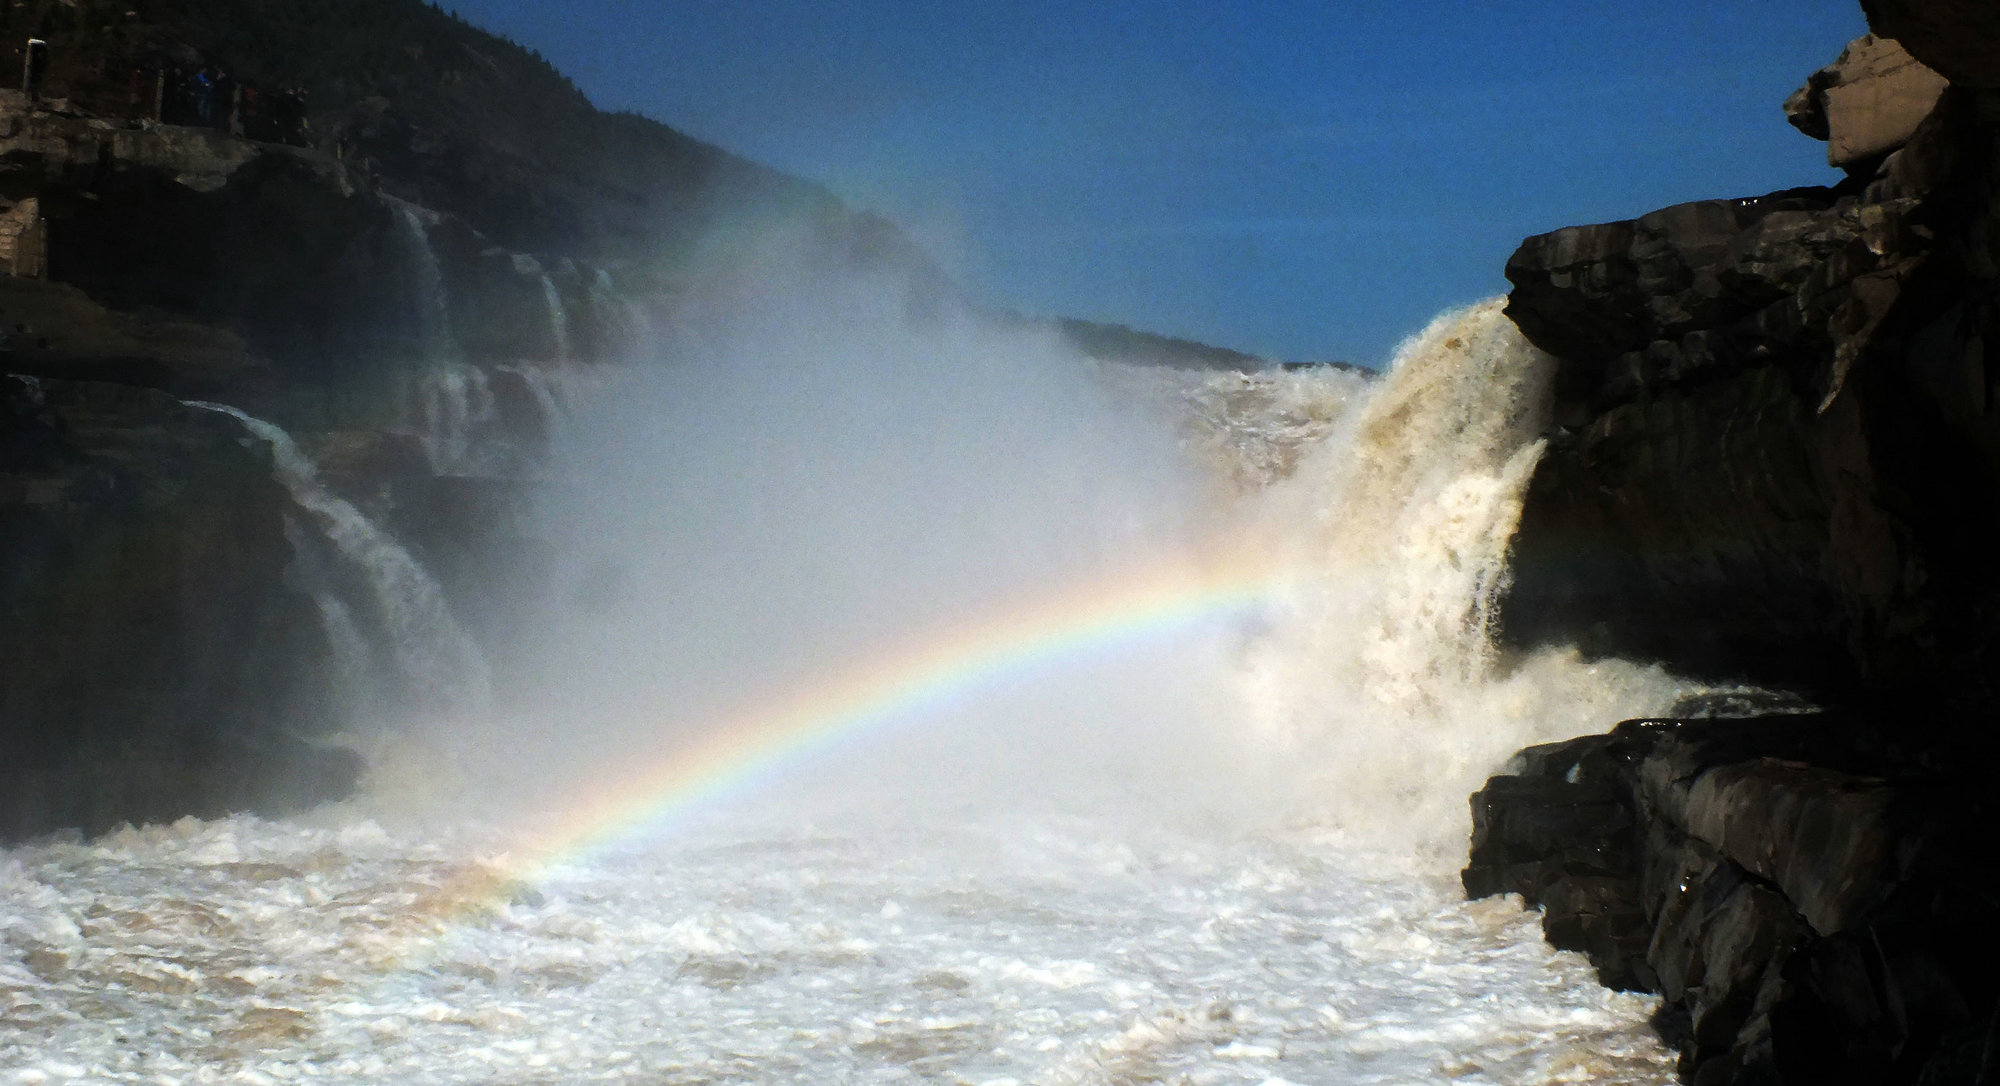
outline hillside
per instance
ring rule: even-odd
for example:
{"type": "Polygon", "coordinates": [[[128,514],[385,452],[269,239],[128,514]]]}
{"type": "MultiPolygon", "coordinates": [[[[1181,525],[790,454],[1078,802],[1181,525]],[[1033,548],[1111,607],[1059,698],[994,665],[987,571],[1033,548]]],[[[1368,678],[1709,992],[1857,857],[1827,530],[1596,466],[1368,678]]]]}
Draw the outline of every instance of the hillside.
{"type": "Polygon", "coordinates": [[[0,53],[0,69],[19,79],[21,42],[32,34],[51,43],[46,95],[100,115],[131,118],[152,112],[159,74],[214,69],[268,96],[289,88],[303,88],[313,146],[343,158],[394,195],[428,207],[449,208],[481,233],[512,249],[599,259],[648,257],[694,242],[702,227],[727,209],[780,204],[794,211],[832,213],[837,205],[824,189],[761,167],[642,117],[598,112],[578,89],[537,55],[416,0],[138,0],[134,3],[39,1],[0,13],[0,32],[12,53],[0,53]]]}

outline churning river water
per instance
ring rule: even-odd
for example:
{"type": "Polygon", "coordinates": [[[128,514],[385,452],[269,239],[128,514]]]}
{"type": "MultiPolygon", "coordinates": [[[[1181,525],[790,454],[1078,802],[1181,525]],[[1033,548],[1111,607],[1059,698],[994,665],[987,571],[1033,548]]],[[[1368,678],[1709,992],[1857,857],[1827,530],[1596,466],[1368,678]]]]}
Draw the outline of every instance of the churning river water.
{"type": "Polygon", "coordinates": [[[0,1060],[8,1083],[1154,1083],[1657,1083],[1671,1081],[1671,1060],[1643,1025],[1650,1001],[1600,989],[1579,957],[1549,952],[1518,902],[1462,902],[1450,880],[1342,865],[1338,849],[1308,831],[1237,838],[1107,827],[1074,817],[832,832],[806,825],[709,828],[554,873],[468,919],[443,900],[483,850],[478,838],[393,835],[367,821],[315,827],[241,819],[122,832],[99,842],[16,849],[0,868],[9,958],[0,968],[0,1060]]]}
{"type": "Polygon", "coordinates": [[[1658,672],[1553,651],[1502,661],[1487,639],[1521,491],[1537,456],[1548,367],[1489,304],[1439,318],[1376,383],[1333,372],[1232,376],[1097,371],[1091,392],[1069,386],[1080,361],[1022,372],[983,342],[955,342],[855,393],[852,363],[800,367],[732,389],[726,364],[661,399],[686,417],[633,425],[693,445],[660,451],[666,472],[617,445],[608,511],[566,507],[551,523],[590,526],[563,550],[613,586],[552,660],[536,728],[449,731],[432,752],[451,772],[379,764],[368,796],[292,820],[187,821],[0,851],[0,1084],[89,1083],[850,1083],[1053,1084],[1668,1083],[1673,1061],[1645,1025],[1652,1001],[1599,988],[1582,958],[1549,950],[1517,900],[1463,901],[1454,876],[1465,850],[1466,796],[1516,748],[1662,709],[1686,690],[1658,672]],[[1248,577],[1249,593],[1190,588],[1174,622],[1119,622],[1127,596],[1095,594],[933,668],[923,708],[868,689],[784,735],[753,732],[729,772],[791,752],[792,762],[721,792],[665,784],[585,831],[531,845],[537,814],[613,792],[673,707],[726,705],[791,659],[807,674],[874,630],[994,603],[1041,581],[1119,581],[1118,562],[1165,536],[1283,576],[1248,577]],[[1169,452],[1208,465],[1207,482],[1175,488],[1089,444],[1116,428],[1076,406],[1095,395],[1177,417],[1169,452]],[[428,776],[485,780],[478,792],[521,799],[512,811],[393,802],[428,776]],[[584,552],[622,539],[619,563],[584,552]],[[829,576],[854,590],[813,595],[829,576]]]}

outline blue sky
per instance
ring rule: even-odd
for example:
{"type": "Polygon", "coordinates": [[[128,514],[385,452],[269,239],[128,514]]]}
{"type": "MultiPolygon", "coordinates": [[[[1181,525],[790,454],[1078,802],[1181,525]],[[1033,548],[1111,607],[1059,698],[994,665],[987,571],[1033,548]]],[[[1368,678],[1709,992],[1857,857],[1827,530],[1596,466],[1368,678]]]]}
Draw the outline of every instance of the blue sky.
{"type": "Polygon", "coordinates": [[[1669,203],[1834,181],[1821,145],[1791,130],[1779,109],[1786,95],[1866,28],[1857,4],[1842,0],[1706,0],[1664,5],[1592,0],[1201,3],[1080,0],[866,0],[455,0],[461,16],[540,51],[605,109],[632,109],[767,164],[816,181],[907,226],[982,300],[1031,312],[1114,321],[1288,359],[1341,359],[1376,364],[1438,310],[1505,290],[1502,265],[1523,236],[1574,223],[1630,217],[1669,203]]]}

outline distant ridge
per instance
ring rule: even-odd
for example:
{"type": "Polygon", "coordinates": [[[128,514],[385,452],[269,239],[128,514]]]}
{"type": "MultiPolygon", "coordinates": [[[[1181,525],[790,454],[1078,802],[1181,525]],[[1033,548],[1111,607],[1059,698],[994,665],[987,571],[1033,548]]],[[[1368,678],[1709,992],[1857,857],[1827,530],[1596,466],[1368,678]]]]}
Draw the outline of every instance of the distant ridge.
{"type": "MultiPolygon", "coordinates": [[[[601,112],[577,86],[535,51],[481,29],[438,5],[415,0],[34,0],[0,8],[0,87],[19,81],[22,44],[32,35],[50,42],[42,98],[78,113],[134,122],[152,116],[161,73],[217,72],[264,95],[302,90],[308,124],[303,139],[365,183],[401,200],[448,213],[503,249],[624,269],[623,282],[669,292],[760,228],[804,228],[811,249],[848,267],[900,275],[921,298],[967,300],[956,283],[899,226],[849,207],[823,186],[770,169],[633,112],[601,112]]],[[[1278,364],[1257,355],[1109,323],[1059,317],[1058,332],[1091,358],[1192,369],[1255,370],[1278,364]]]]}
{"type": "Polygon", "coordinates": [[[1261,356],[1183,338],[1137,330],[1122,324],[1097,322],[1074,318],[1058,318],[1054,322],[1061,335],[1090,358],[1105,361],[1169,366],[1174,368],[1249,372],[1276,367],[1290,370],[1329,367],[1370,374],[1374,371],[1347,362],[1278,362],[1261,356]]]}

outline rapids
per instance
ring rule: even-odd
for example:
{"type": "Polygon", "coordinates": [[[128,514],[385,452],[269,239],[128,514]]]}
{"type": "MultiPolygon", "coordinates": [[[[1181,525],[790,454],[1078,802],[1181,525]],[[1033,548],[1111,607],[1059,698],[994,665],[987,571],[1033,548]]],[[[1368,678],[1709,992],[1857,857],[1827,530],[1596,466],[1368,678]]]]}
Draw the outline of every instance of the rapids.
{"type": "MultiPolygon", "coordinates": [[[[691,324],[681,355],[569,402],[544,525],[564,566],[537,665],[485,719],[382,732],[368,795],[291,821],[189,821],[0,853],[0,1082],[753,1083],[1667,1083],[1673,1060],[1646,1027],[1651,1000],[1599,989],[1580,957],[1550,951],[1516,901],[1459,901],[1467,796],[1514,748],[1664,709],[1690,690],[1661,672],[1559,652],[1501,660],[1488,642],[1521,492],[1538,456],[1549,368],[1490,302],[1438,318],[1375,383],[1338,371],[1210,375],[1092,365],[1035,336],[935,324],[915,335],[878,305],[793,310],[756,284],[756,322],[691,324]],[[1074,630],[1108,617],[1074,601],[1019,629],[1005,668],[892,655],[879,690],[843,671],[884,644],[1018,606],[1021,599],[1161,569],[1188,571],[1189,596],[1218,569],[1258,587],[1254,600],[1079,640],[1074,630]],[[802,715],[797,735],[755,733],[773,690],[834,687],[869,711],[802,715]],[[733,728],[749,734],[735,760],[682,785],[658,771],[733,728]]],[[[338,543],[342,509],[293,463],[293,493],[338,543]]]]}
{"type": "Polygon", "coordinates": [[[1508,901],[1458,902],[1450,880],[1346,866],[1333,844],[1306,831],[1236,838],[1155,830],[1112,834],[1082,818],[1008,818],[928,826],[703,825],[658,845],[559,869],[464,925],[447,925],[449,889],[487,842],[393,834],[365,821],[325,827],[241,819],[122,832],[100,842],[17,849],[0,867],[1,926],[11,949],[0,979],[0,1082],[648,1083],[897,1082],[988,1083],[1668,1083],[1672,1063],[1643,1026],[1650,1001],[1599,989],[1581,958],[1548,952],[1533,917],[1508,901]]]}

